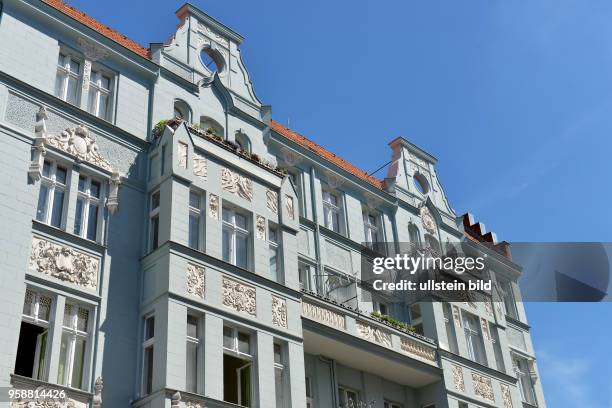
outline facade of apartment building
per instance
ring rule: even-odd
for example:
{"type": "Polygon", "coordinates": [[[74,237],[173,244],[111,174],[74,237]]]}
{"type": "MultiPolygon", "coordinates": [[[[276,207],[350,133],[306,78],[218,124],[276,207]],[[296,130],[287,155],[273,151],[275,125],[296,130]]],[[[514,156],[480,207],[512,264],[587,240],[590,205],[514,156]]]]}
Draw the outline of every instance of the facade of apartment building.
{"type": "Polygon", "coordinates": [[[436,159],[401,137],[389,143],[392,163],[384,180],[376,179],[271,119],[271,108],[259,101],[240,53],[242,36],[188,3],[178,10],[179,27],[168,41],[145,48],[58,0],[0,0],[0,148],[2,152],[0,239],[0,386],[16,390],[61,391],[54,402],[28,406],[27,397],[0,404],[13,407],[200,407],[319,408],[342,407],[405,408],[545,407],[528,325],[516,282],[521,268],[510,261],[508,248],[469,216],[458,216],[449,204],[435,172],[436,159]],[[388,242],[391,253],[402,243],[419,243],[442,254],[453,241],[465,252],[487,253],[498,296],[489,301],[436,302],[396,302],[370,290],[360,282],[363,252],[368,242],[388,242]]]}

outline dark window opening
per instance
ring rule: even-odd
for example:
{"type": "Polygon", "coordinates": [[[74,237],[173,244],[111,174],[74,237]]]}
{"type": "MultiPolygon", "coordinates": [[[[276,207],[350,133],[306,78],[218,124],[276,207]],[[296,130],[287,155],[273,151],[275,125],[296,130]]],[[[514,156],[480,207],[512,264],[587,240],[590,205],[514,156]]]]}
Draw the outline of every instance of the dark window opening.
{"type": "Polygon", "coordinates": [[[18,344],[17,355],[15,365],[15,374],[41,380],[44,378],[45,364],[45,357],[47,345],[48,333],[48,329],[26,322],[22,322],[20,332],[18,344]]]}
{"type": "Polygon", "coordinates": [[[251,372],[252,364],[250,361],[226,354],[224,354],[223,370],[224,384],[224,401],[236,404],[245,407],[251,407],[251,397],[252,393],[251,378],[251,372]]]}

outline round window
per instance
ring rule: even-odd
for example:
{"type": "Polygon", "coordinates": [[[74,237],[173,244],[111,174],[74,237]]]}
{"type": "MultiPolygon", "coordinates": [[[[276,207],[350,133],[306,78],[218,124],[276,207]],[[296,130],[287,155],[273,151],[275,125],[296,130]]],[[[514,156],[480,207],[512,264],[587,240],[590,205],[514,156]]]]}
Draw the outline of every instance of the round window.
{"type": "Polygon", "coordinates": [[[427,194],[429,190],[429,186],[427,181],[425,177],[422,174],[416,173],[413,177],[414,184],[417,190],[422,194],[427,194]]]}
{"type": "Polygon", "coordinates": [[[218,51],[213,49],[209,47],[204,47],[200,53],[200,58],[202,63],[209,71],[221,73],[224,68],[224,61],[222,55],[218,51]]]}

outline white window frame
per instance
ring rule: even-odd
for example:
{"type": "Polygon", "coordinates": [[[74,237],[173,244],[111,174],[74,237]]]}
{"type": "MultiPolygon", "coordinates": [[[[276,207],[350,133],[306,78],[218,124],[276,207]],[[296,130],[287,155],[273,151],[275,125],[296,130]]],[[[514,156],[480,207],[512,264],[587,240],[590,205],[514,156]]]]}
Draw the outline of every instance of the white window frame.
{"type": "Polygon", "coordinates": [[[204,241],[205,237],[204,230],[204,224],[205,220],[203,208],[204,208],[205,194],[199,191],[191,189],[189,193],[189,204],[188,246],[193,249],[200,251],[202,251],[204,247],[204,241]],[[197,242],[195,246],[193,245],[191,240],[192,236],[192,226],[191,222],[192,218],[197,219],[197,242]],[[192,195],[198,196],[198,206],[193,206],[191,199],[192,195]]]}
{"type": "Polygon", "coordinates": [[[380,222],[380,214],[379,214],[371,210],[367,209],[362,211],[363,218],[365,244],[371,249],[373,249],[376,243],[380,241],[380,233],[381,231],[379,226],[380,222]],[[370,218],[374,218],[374,223],[371,222],[370,218]]]}
{"type": "Polygon", "coordinates": [[[319,293],[316,273],[317,267],[311,263],[300,259],[298,261],[298,271],[301,289],[312,292],[319,293]],[[303,273],[302,268],[305,268],[303,273]]]}
{"type": "Polygon", "coordinates": [[[339,399],[341,403],[344,399],[345,405],[340,405],[341,408],[358,408],[360,401],[360,396],[359,398],[360,393],[358,390],[352,389],[341,385],[338,387],[339,399]],[[356,399],[353,399],[354,403],[350,403],[351,399],[349,399],[349,393],[354,394],[356,399]]]}
{"type": "Polygon", "coordinates": [[[68,336],[69,341],[64,363],[64,379],[60,379],[58,374],[58,380],[61,384],[71,388],[82,389],[87,389],[86,376],[87,363],[89,354],[88,350],[90,345],[91,319],[92,314],[89,308],[73,303],[66,302],[65,307],[62,325],[62,341],[64,334],[68,336]],[[81,339],[85,341],[81,375],[82,375],[80,387],[73,385],[74,365],[75,352],[77,339],[81,339]],[[87,321],[85,331],[79,330],[78,323],[81,316],[81,312],[86,313],[86,317],[87,321]],[[70,313],[68,325],[66,325],[66,310],[70,307],[70,313]]]}
{"type": "Polygon", "coordinates": [[[514,294],[512,281],[507,280],[500,281],[500,286],[503,292],[502,295],[503,298],[502,301],[504,309],[506,315],[514,319],[518,320],[518,312],[517,303],[514,294]]]}
{"type": "MultiPolygon", "coordinates": [[[[252,404],[255,395],[254,394],[254,380],[255,372],[254,374],[255,363],[254,365],[255,358],[253,351],[254,346],[252,334],[233,326],[227,325],[223,325],[223,353],[231,355],[247,361],[245,365],[236,370],[242,370],[250,366],[251,397],[250,398],[252,404]],[[249,352],[247,353],[240,351],[239,346],[239,333],[246,334],[249,338],[249,352]],[[226,347],[225,342],[225,329],[230,329],[232,334],[231,336],[233,343],[231,348],[226,347]]],[[[238,406],[242,404],[242,395],[241,378],[239,373],[237,373],[238,406]]]]}
{"type": "Polygon", "coordinates": [[[468,358],[473,361],[486,366],[487,362],[486,350],[484,346],[484,341],[479,318],[475,315],[464,311],[462,311],[463,325],[468,353],[468,358]],[[473,322],[475,328],[471,327],[473,322]]]}
{"type": "Polygon", "coordinates": [[[147,390],[147,382],[146,357],[149,347],[152,351],[152,358],[150,362],[151,368],[152,373],[155,373],[154,367],[155,355],[155,348],[154,344],[155,336],[155,317],[152,313],[143,317],[143,331],[142,354],[142,375],[141,392],[143,396],[148,395],[154,391],[153,384],[154,386],[153,379],[154,381],[153,374],[151,377],[150,391],[147,390]],[[154,322],[153,323],[153,335],[149,338],[147,338],[148,326],[150,321],[154,322]]]}
{"type": "Polygon", "coordinates": [[[343,216],[342,199],[341,195],[327,189],[322,190],[324,223],[325,227],[339,234],[344,234],[343,221],[343,216]],[[337,218],[337,229],[334,225],[334,219],[337,218]]]}
{"type": "Polygon", "coordinates": [[[113,97],[114,75],[110,74],[107,70],[101,69],[97,66],[91,67],[87,106],[87,111],[95,116],[108,121],[112,118],[113,97]],[[102,95],[106,95],[107,99],[106,116],[100,116],[100,103],[102,95]],[[104,89],[102,85],[102,77],[106,77],[108,79],[109,89],[104,89]],[[93,96],[95,98],[93,106],[90,106],[90,98],[93,96]],[[94,79],[94,73],[98,74],[98,78],[94,79]]]}
{"type": "Polygon", "coordinates": [[[77,188],[77,203],[75,206],[75,218],[74,233],[84,238],[92,240],[96,242],[100,242],[101,238],[103,214],[103,205],[105,193],[105,185],[99,180],[84,174],[79,174],[79,183],[82,176],[84,179],[84,192],[77,188]],[[87,237],[89,230],[89,209],[90,205],[98,205],[97,215],[96,230],[95,235],[92,239],[87,237]],[[80,229],[76,224],[78,205],[78,200],[82,200],[83,204],[81,208],[81,222],[80,229]],[[91,196],[91,190],[92,182],[97,182],[99,185],[99,197],[91,196]]]}
{"type": "Polygon", "coordinates": [[[47,293],[39,292],[27,287],[24,299],[24,307],[29,298],[31,298],[32,314],[24,314],[22,308],[22,321],[44,328],[45,330],[42,334],[46,334],[47,338],[44,353],[42,349],[41,339],[39,338],[36,346],[33,370],[31,378],[45,381],[48,375],[47,370],[51,348],[51,334],[50,327],[51,319],[53,315],[54,297],[47,293]],[[42,302],[48,303],[47,307],[48,313],[48,320],[39,317],[42,302]],[[45,356],[41,362],[41,353],[45,356]]]}
{"type": "Polygon", "coordinates": [[[56,96],[66,102],[79,106],[81,94],[81,82],[83,70],[83,59],[75,56],[73,53],[62,50],[59,54],[56,75],[56,82],[58,81],[57,76],[62,76],[61,80],[61,84],[59,92],[56,96]],[[68,86],[69,78],[76,79],[76,100],[73,102],[68,101],[68,86]],[[79,65],[79,69],[77,73],[72,72],[70,68],[70,62],[75,60],[79,65]],[[60,57],[63,61],[60,64],[60,57]]]}
{"type": "MultiPolygon", "coordinates": [[[[229,259],[225,260],[233,265],[247,269],[249,269],[250,261],[250,251],[251,240],[250,231],[237,225],[236,220],[236,216],[237,214],[245,218],[245,224],[249,229],[249,223],[250,217],[245,212],[239,211],[232,207],[222,207],[222,227],[223,231],[227,231],[230,235],[229,259]],[[245,265],[241,266],[237,265],[237,253],[236,244],[238,235],[246,238],[245,245],[246,254],[245,255],[245,265]],[[229,220],[225,220],[224,214],[226,212],[230,215],[229,220]]],[[[222,247],[222,254],[226,252],[222,247]]],[[[224,243],[222,238],[222,246],[224,243]]]]}
{"type": "Polygon", "coordinates": [[[149,246],[151,252],[159,247],[159,240],[160,218],[161,196],[160,190],[159,189],[152,192],[149,197],[149,246]],[[153,198],[156,194],[159,198],[159,204],[155,207],[153,207],[154,203],[153,198]],[[154,227],[154,219],[157,219],[157,223],[154,227]]]}
{"type": "Polygon", "coordinates": [[[270,261],[272,260],[273,252],[276,259],[276,271],[271,270],[271,261],[270,264],[270,268],[269,272],[272,280],[281,283],[283,282],[283,273],[281,252],[281,248],[279,242],[279,235],[280,231],[278,227],[274,225],[268,224],[268,239],[270,255],[270,261]],[[271,237],[275,236],[275,238],[271,237]]]}
{"type": "Polygon", "coordinates": [[[443,318],[445,325],[446,330],[448,347],[450,352],[457,354],[459,353],[458,348],[458,341],[453,318],[452,313],[452,306],[448,303],[442,303],[443,311],[443,318]]]}
{"type": "MultiPolygon", "coordinates": [[[[196,336],[198,337],[193,337],[186,334],[186,343],[189,344],[195,345],[196,349],[196,360],[195,364],[196,370],[196,377],[194,380],[196,390],[185,389],[189,392],[197,393],[199,390],[201,374],[201,370],[200,357],[202,353],[202,344],[200,330],[201,332],[202,319],[197,316],[192,314],[187,314],[187,322],[191,318],[195,319],[196,323],[196,336]]],[[[186,372],[186,375],[188,376],[192,373],[186,372]]],[[[188,354],[186,358],[189,358],[188,354]]],[[[186,363],[186,368],[188,366],[186,363]]]]}
{"type": "Polygon", "coordinates": [[[68,166],[60,165],[54,160],[44,159],[43,170],[41,178],[41,186],[39,192],[39,201],[37,207],[36,219],[41,222],[58,228],[63,229],[65,225],[69,188],[71,177],[71,173],[68,166]],[[61,206],[61,213],[59,225],[55,225],[51,224],[56,190],[64,192],[63,200],[61,206]],[[39,218],[40,193],[42,192],[43,188],[47,188],[47,196],[44,205],[44,216],[39,218]],[[66,180],[64,185],[56,179],[58,166],[66,171],[66,180]],[[49,164],[49,174],[45,175],[44,165],[49,164]]]}
{"type": "Polygon", "coordinates": [[[513,366],[518,382],[518,386],[522,401],[535,406],[537,403],[534,384],[529,373],[529,364],[526,358],[516,354],[514,354],[512,359],[513,361],[513,366]]]}

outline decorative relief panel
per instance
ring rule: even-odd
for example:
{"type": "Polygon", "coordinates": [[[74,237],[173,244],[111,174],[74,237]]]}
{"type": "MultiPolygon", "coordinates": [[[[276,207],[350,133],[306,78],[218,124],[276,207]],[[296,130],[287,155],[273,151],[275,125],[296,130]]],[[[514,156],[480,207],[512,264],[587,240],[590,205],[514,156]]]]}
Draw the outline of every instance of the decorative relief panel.
{"type": "Polygon", "coordinates": [[[256,316],[256,291],[254,287],[246,285],[229,278],[223,277],[222,283],[223,289],[223,304],[228,307],[238,312],[245,312],[253,316],[256,316]]]}
{"type": "Polygon", "coordinates": [[[452,366],[453,381],[455,389],[460,391],[465,392],[465,384],[464,380],[462,367],[455,365],[452,366]]]}
{"type": "Polygon", "coordinates": [[[199,177],[205,181],[207,180],[207,162],[206,158],[202,155],[198,153],[194,152],[193,157],[193,172],[195,176],[199,177]]]}
{"type": "Polygon", "coordinates": [[[90,289],[97,289],[97,284],[99,261],[98,259],[75,250],[67,246],[63,246],[34,236],[32,244],[32,252],[29,261],[29,268],[38,272],[90,289]]]}
{"type": "Polygon", "coordinates": [[[286,195],[285,197],[285,201],[286,209],[290,219],[293,220],[295,219],[295,214],[294,201],[292,196],[286,195]]]}
{"type": "Polygon", "coordinates": [[[201,298],[205,297],[206,282],[205,275],[205,268],[195,265],[189,263],[187,266],[186,275],[186,285],[187,293],[201,298]]]}
{"type": "Polygon", "coordinates": [[[280,327],[287,328],[287,303],[286,299],[285,299],[272,295],[272,320],[273,324],[280,327]]]}
{"type": "Polygon", "coordinates": [[[432,213],[426,205],[423,205],[420,209],[420,215],[423,226],[430,234],[435,234],[437,229],[437,225],[432,213]]]}
{"type": "Polygon", "coordinates": [[[342,271],[352,273],[351,260],[349,251],[331,242],[326,240],[325,250],[327,263],[331,266],[342,271]]]}
{"type": "Polygon", "coordinates": [[[511,397],[511,393],[509,385],[505,384],[500,384],[501,388],[502,400],[503,400],[504,408],[513,408],[512,398],[511,397]]]}
{"type": "Polygon", "coordinates": [[[346,325],[345,316],[341,314],[325,308],[306,302],[302,302],[302,316],[307,318],[318,322],[331,327],[344,331],[346,330],[346,325]]]}
{"type": "Polygon", "coordinates": [[[253,197],[253,192],[252,181],[246,177],[243,176],[226,168],[222,168],[221,176],[221,180],[222,188],[227,191],[237,195],[249,201],[251,201],[253,197]]]}
{"type": "Polygon", "coordinates": [[[400,346],[402,351],[415,356],[432,362],[436,361],[435,349],[409,337],[402,337],[400,346]]]}
{"type": "Polygon", "coordinates": [[[84,125],[80,125],[76,128],[64,130],[60,135],[48,135],[45,143],[75,157],[79,161],[87,162],[104,170],[112,172],[113,169],[110,163],[100,155],[96,141],[91,137],[88,129],[84,125]]]}
{"type": "Polygon", "coordinates": [[[219,219],[219,198],[217,195],[210,193],[209,196],[209,206],[208,204],[209,210],[208,212],[210,217],[214,219],[217,220],[219,219]]]}
{"type": "Polygon", "coordinates": [[[491,402],[495,402],[491,378],[472,372],[472,378],[474,390],[475,395],[482,397],[482,398],[491,402]]]}
{"type": "Polygon", "coordinates": [[[278,211],[278,193],[272,190],[267,189],[269,190],[266,191],[267,207],[272,213],[276,214],[278,211]]]}
{"type": "Polygon", "coordinates": [[[391,334],[388,332],[372,325],[363,322],[357,321],[356,324],[358,334],[360,337],[372,342],[383,346],[388,348],[392,348],[391,334]]]}
{"type": "Polygon", "coordinates": [[[266,225],[265,218],[259,215],[256,215],[256,235],[257,239],[264,240],[266,239],[266,233],[265,235],[266,229],[266,225]]]}
{"type": "Polygon", "coordinates": [[[178,158],[177,157],[178,163],[178,167],[183,169],[187,169],[188,153],[188,145],[182,142],[178,142],[177,148],[178,158]]]}

